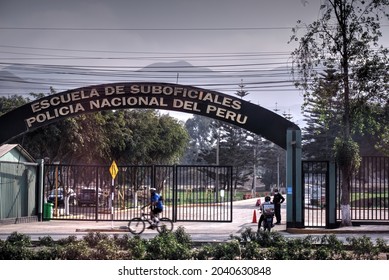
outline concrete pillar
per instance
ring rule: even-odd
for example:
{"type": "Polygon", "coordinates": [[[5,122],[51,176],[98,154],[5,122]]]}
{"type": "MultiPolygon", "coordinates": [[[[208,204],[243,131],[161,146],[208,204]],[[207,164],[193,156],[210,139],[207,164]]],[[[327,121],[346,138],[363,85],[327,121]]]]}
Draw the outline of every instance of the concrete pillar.
{"type": "Polygon", "coordinates": [[[301,164],[301,130],[287,129],[287,139],[286,162],[286,186],[287,208],[287,228],[300,228],[304,227],[303,214],[303,206],[302,208],[303,198],[302,182],[301,177],[302,177],[301,164]]]}

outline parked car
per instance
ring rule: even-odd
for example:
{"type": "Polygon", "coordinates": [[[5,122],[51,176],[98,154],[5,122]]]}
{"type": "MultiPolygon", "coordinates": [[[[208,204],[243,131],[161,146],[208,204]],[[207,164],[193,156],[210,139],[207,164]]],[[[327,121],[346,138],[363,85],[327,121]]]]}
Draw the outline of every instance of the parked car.
{"type": "Polygon", "coordinates": [[[325,206],[326,201],[325,192],[325,188],[315,185],[309,185],[305,187],[305,196],[304,201],[306,205],[319,207],[324,208],[325,206]]]}
{"type": "Polygon", "coordinates": [[[96,193],[96,188],[87,188],[87,187],[81,189],[79,194],[78,197],[78,201],[79,205],[84,206],[96,205],[97,204],[100,206],[103,202],[103,194],[100,188],[99,187],[97,192],[96,193]]]}
{"type": "MultiPolygon", "coordinates": [[[[64,189],[61,187],[60,187],[56,190],[57,189],[52,189],[49,194],[47,198],[47,202],[55,204],[56,199],[57,197],[57,205],[60,206],[64,206],[64,202],[65,196],[64,189]]],[[[77,205],[77,196],[73,189],[69,188],[67,188],[66,191],[67,196],[69,196],[69,205],[77,205]]]]}

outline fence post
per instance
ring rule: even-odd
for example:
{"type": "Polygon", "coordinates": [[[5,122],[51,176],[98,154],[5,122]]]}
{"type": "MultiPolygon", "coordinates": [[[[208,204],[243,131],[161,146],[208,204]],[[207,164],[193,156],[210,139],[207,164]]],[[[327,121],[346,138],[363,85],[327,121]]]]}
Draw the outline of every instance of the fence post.
{"type": "Polygon", "coordinates": [[[173,168],[173,177],[172,196],[172,218],[173,222],[176,222],[177,220],[177,211],[178,203],[177,194],[178,190],[177,183],[177,165],[174,165],[173,168]]]}
{"type": "Polygon", "coordinates": [[[39,173],[38,171],[39,176],[38,183],[38,221],[43,221],[43,212],[44,194],[44,159],[40,159],[39,161],[38,159],[39,169],[39,173]]]}

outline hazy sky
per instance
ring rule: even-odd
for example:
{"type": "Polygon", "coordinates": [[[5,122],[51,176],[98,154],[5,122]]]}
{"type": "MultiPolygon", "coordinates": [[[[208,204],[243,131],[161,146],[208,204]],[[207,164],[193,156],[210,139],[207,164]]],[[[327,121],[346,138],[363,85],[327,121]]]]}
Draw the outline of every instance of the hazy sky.
{"type": "Polygon", "coordinates": [[[1,30],[2,44],[30,47],[123,51],[196,53],[200,52],[209,53],[216,53],[272,51],[287,51],[293,48],[287,44],[291,29],[299,18],[310,22],[318,17],[320,0],[303,1],[299,0],[143,0],[32,0],[0,0],[0,27],[41,28],[37,30],[25,30],[19,29],[1,30]],[[43,28],[67,28],[72,30],[47,30],[43,28]],[[259,28],[254,30],[246,29],[232,30],[229,28],[259,28]],[[76,30],[82,28],[89,29],[111,29],[109,30],[76,30]]]}
{"type": "MultiPolygon", "coordinates": [[[[108,67],[125,67],[133,71],[152,63],[184,60],[196,66],[206,67],[216,71],[221,70],[230,71],[247,70],[252,71],[254,67],[264,69],[287,66],[290,62],[290,53],[296,46],[287,43],[292,29],[300,19],[309,24],[320,16],[319,9],[320,3],[326,0],[65,0],[0,0],[0,68],[8,63],[24,63],[33,64],[108,67]],[[235,65],[232,67],[221,68],[223,65],[235,65]]],[[[274,107],[276,102],[282,109],[296,112],[301,104],[302,98],[298,92],[280,92],[252,89],[248,98],[264,107],[274,107]]],[[[238,85],[243,78],[230,76],[230,83],[238,85]]],[[[232,91],[231,85],[226,91],[232,91]]],[[[384,32],[389,33],[387,27],[384,32]]]]}

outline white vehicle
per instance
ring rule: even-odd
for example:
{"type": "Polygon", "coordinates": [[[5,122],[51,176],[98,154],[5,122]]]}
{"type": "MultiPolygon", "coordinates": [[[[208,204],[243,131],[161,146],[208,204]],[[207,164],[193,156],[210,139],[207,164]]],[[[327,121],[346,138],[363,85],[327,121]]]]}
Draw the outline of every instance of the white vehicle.
{"type": "Polygon", "coordinates": [[[59,189],[55,189],[55,188],[51,190],[47,198],[47,202],[55,204],[55,203],[57,199],[57,205],[60,206],[64,206],[64,202],[67,197],[69,198],[69,205],[76,205],[77,203],[77,196],[73,189],[69,188],[65,189],[66,191],[65,193],[64,190],[62,187],[57,188],[59,189]]]}
{"type": "Polygon", "coordinates": [[[305,192],[304,201],[305,205],[321,207],[321,208],[325,207],[326,200],[325,193],[325,188],[321,186],[315,185],[306,185],[305,188],[305,192]]]}

